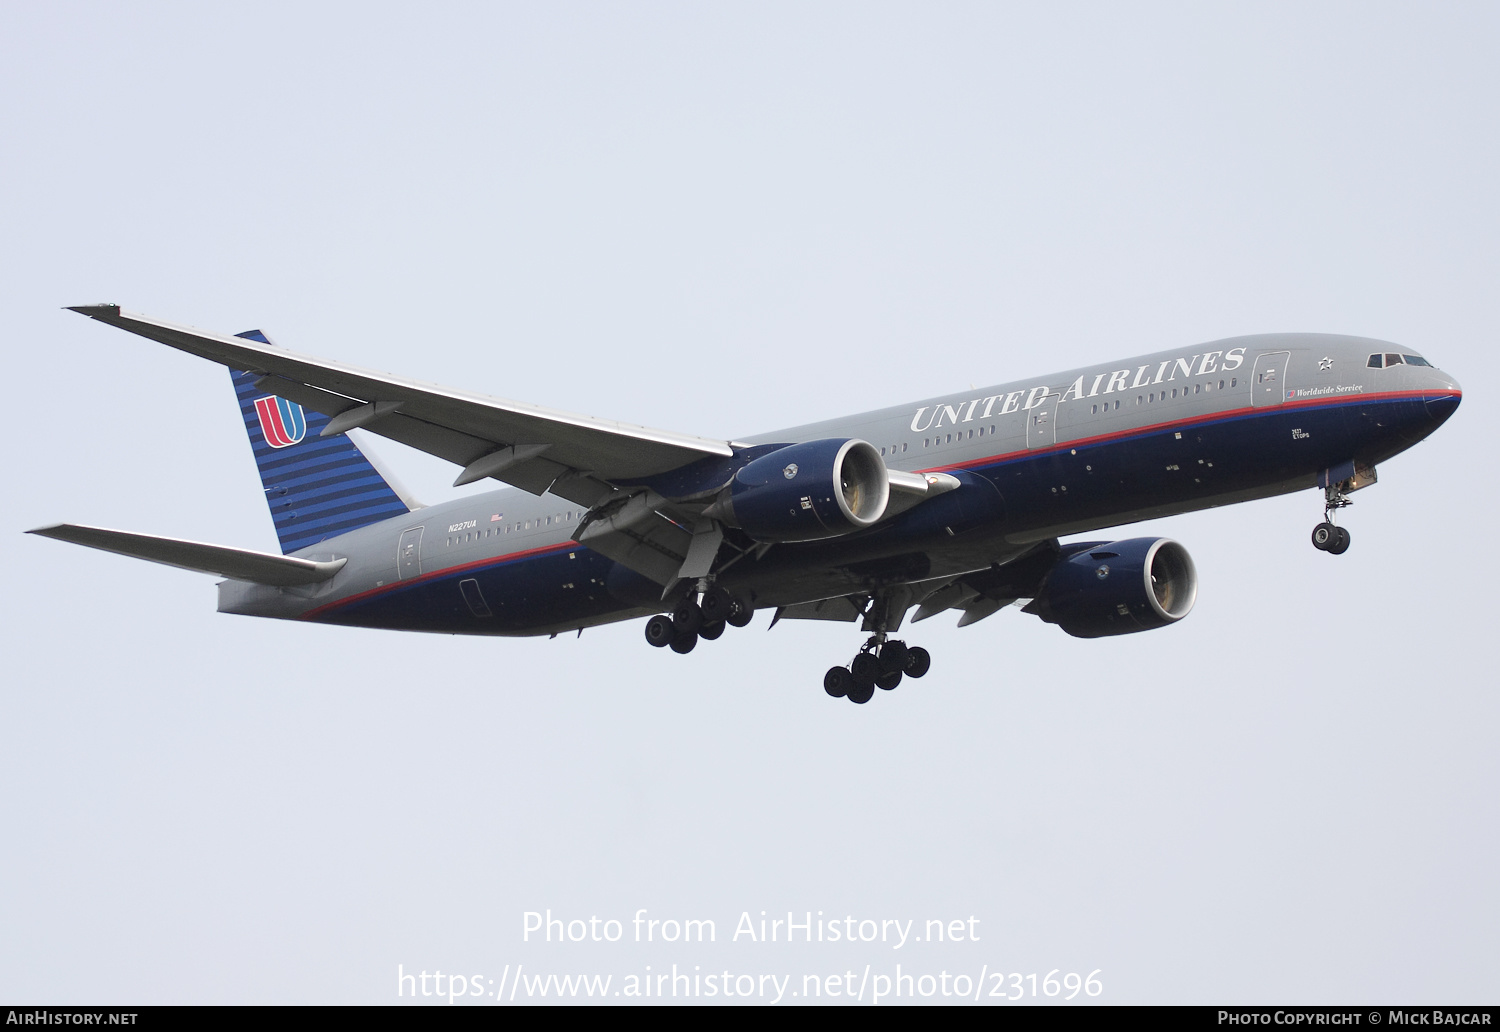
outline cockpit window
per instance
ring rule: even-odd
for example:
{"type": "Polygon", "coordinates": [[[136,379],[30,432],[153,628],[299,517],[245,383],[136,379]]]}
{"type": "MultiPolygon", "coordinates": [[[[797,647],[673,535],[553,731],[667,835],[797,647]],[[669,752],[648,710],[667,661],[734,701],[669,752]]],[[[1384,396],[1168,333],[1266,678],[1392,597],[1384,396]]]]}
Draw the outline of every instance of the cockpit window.
{"type": "Polygon", "coordinates": [[[1396,365],[1406,364],[1431,368],[1431,364],[1419,355],[1386,353],[1370,355],[1367,361],[1368,368],[1389,368],[1396,365]]]}

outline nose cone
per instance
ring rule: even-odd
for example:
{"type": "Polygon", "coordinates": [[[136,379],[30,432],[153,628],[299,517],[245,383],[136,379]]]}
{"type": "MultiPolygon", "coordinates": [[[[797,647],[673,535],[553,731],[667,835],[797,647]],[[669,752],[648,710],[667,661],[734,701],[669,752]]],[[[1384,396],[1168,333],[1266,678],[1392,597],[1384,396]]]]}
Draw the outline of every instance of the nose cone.
{"type": "Polygon", "coordinates": [[[1426,412],[1434,428],[1444,422],[1454,414],[1462,399],[1462,390],[1453,378],[1438,370],[1433,370],[1432,380],[1423,388],[1423,396],[1426,412]]]}

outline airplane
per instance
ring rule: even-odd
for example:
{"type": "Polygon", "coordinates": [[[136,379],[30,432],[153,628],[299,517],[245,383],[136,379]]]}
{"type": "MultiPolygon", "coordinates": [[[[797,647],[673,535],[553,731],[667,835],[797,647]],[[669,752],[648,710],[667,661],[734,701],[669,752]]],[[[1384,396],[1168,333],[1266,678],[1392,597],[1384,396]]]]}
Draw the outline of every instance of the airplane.
{"type": "Polygon", "coordinates": [[[504,636],[551,635],[644,617],[647,642],[682,654],[769,609],[773,618],[858,622],[869,637],[851,662],[826,671],[824,692],[860,704],[930,670],[931,654],[894,637],[914,607],[913,623],[952,610],[966,627],[1013,605],[1082,639],[1132,633],[1174,625],[1193,609],[1198,577],[1188,550],[1169,538],[1061,541],[1064,536],[1318,487],[1325,508],[1311,542],[1329,555],[1345,553],[1352,537],[1336,520],[1351,494],[1377,482],[1376,465],[1418,443],[1454,414],[1463,396],[1457,381],[1411,349],[1364,337],[1301,333],[1241,336],[732,440],[713,439],[615,422],[428,384],[286,351],[257,329],[229,337],[101,305],[71,311],[229,367],[282,555],[68,523],[28,532],[216,576],[220,612],[372,628],[504,636]],[[417,502],[348,434],[358,429],[419,449],[460,466],[454,487],[489,479],[510,486],[426,507],[417,502]]]}

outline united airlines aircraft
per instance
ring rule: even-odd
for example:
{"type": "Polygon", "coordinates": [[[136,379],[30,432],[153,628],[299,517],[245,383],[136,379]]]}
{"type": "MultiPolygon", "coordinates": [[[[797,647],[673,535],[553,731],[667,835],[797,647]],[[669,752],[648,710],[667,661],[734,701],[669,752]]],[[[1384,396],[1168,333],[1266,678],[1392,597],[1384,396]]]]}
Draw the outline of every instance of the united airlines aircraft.
{"type": "Polygon", "coordinates": [[[718,440],[624,424],[422,383],[285,351],[257,331],[222,336],[97,304],[74,312],[229,367],[283,555],[66,523],[32,533],[218,576],[221,612],[376,628],[490,635],[548,635],[643,617],[648,644],[683,654],[768,610],[773,618],[859,622],[868,639],[850,663],[827,671],[825,691],[861,704],[930,668],[928,651],[893,638],[912,609],[912,623],[955,609],[963,627],[1013,605],[1080,638],[1165,628],[1187,616],[1195,601],[1198,577],[1186,548],[1166,538],[1060,540],[1142,520],[1319,487],[1324,511],[1311,543],[1333,556],[1350,548],[1350,533],[1336,521],[1352,493],[1377,482],[1376,465],[1421,441],[1454,413],[1463,395],[1456,381],[1409,348],[1354,336],[1287,334],[1238,337],[734,440],[718,440]],[[430,453],[461,467],[454,486],[490,479],[511,486],[424,508],[414,501],[347,434],[356,427],[430,453]]]}

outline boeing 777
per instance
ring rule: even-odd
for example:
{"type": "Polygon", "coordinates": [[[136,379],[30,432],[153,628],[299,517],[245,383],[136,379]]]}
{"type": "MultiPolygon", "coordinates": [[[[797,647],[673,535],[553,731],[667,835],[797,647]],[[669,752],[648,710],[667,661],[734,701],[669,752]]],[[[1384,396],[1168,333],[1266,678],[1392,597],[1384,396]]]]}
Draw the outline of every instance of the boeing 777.
{"type": "Polygon", "coordinates": [[[1452,415],[1463,397],[1456,381],[1409,348],[1355,336],[1284,334],[1238,337],[734,440],[719,440],[619,423],[427,384],[285,351],[257,331],[222,336],[96,304],[74,312],[229,367],[283,553],[275,554],[66,523],[32,533],[227,578],[218,585],[221,612],[386,629],[515,636],[551,634],[644,617],[647,642],[682,654],[769,609],[773,618],[858,622],[869,637],[851,663],[825,673],[826,693],[861,703],[929,670],[930,654],[892,637],[914,607],[913,623],[953,609],[967,626],[1013,604],[1079,638],[1161,629],[1187,616],[1198,592],[1195,567],[1184,546],[1165,538],[1061,541],[1134,522],[1318,487],[1324,514],[1311,535],[1314,546],[1336,556],[1350,547],[1350,532],[1336,521],[1352,493],[1376,482],[1376,465],[1421,441],[1452,415]],[[490,479],[511,486],[427,507],[414,502],[346,433],[358,427],[461,466],[454,486],[490,479]]]}

